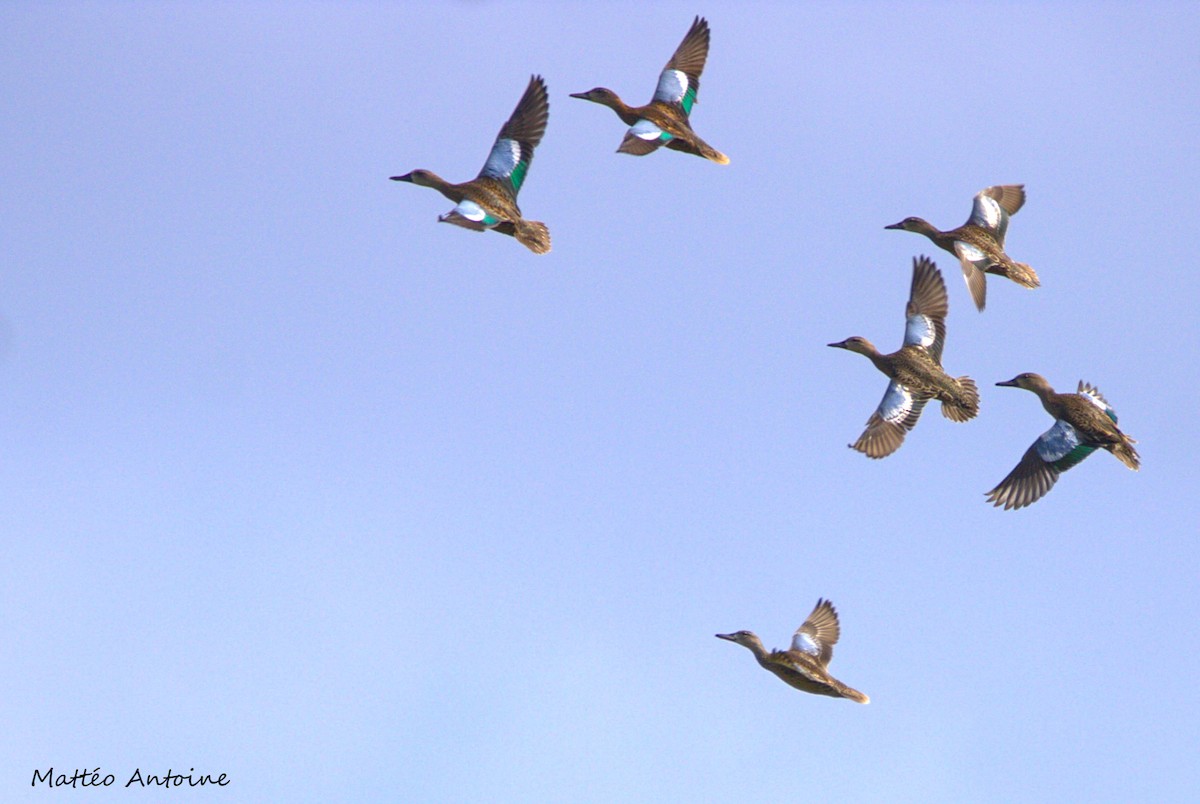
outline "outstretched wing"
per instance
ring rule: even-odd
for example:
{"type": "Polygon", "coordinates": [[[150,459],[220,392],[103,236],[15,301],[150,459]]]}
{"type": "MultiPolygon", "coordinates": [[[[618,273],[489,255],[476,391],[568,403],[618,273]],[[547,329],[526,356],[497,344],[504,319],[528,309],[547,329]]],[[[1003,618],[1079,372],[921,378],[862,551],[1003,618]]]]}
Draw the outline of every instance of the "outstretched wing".
{"type": "Polygon", "coordinates": [[[652,100],[680,106],[685,114],[689,114],[696,101],[699,85],[699,79],[705,65],[709,48],[710,34],[707,22],[704,18],[697,16],[688,32],[660,75],[652,100]]]}
{"type": "Polygon", "coordinates": [[[1027,450],[1018,464],[996,487],[987,494],[987,499],[997,506],[1003,506],[1005,510],[1024,507],[1038,500],[1052,488],[1061,473],[1075,466],[1095,451],[1096,447],[1084,443],[1073,426],[1062,420],[1056,420],[1055,424],[1038,438],[1027,450]]]}
{"type": "Polygon", "coordinates": [[[880,459],[893,453],[901,446],[907,432],[913,430],[929,397],[917,397],[904,385],[891,380],[881,402],[869,419],[865,430],[851,447],[873,459],[880,459]]]}
{"type": "Polygon", "coordinates": [[[830,602],[820,598],[811,614],[795,633],[792,642],[792,650],[803,652],[817,659],[822,666],[827,666],[832,657],[832,650],[840,636],[840,628],[836,611],[830,602]]]}
{"type": "Polygon", "coordinates": [[[913,273],[910,295],[906,308],[906,326],[904,340],[904,345],[915,345],[925,349],[940,365],[944,345],[946,326],[945,322],[948,311],[948,298],[944,281],[939,270],[930,258],[923,256],[913,259],[913,273]]]}
{"type": "Polygon", "coordinates": [[[1022,508],[1038,500],[1050,490],[1058,478],[1059,472],[1041,458],[1037,450],[1038,442],[1034,442],[1025,453],[1017,465],[997,486],[987,493],[987,500],[998,507],[1002,505],[1005,510],[1022,508]]]}
{"type": "Polygon", "coordinates": [[[534,75],[509,119],[501,129],[479,176],[496,179],[515,198],[525,179],[536,147],[543,137],[548,119],[548,99],[546,85],[541,76],[534,75]]]}
{"type": "Polygon", "coordinates": [[[1024,185],[998,185],[983,189],[974,198],[973,209],[968,223],[989,230],[995,237],[998,243],[1002,248],[1007,229],[1010,215],[1014,214],[1023,206],[1025,199],[1024,185]]]}
{"type": "Polygon", "coordinates": [[[1023,184],[1016,185],[997,185],[986,188],[981,192],[999,203],[1004,210],[1010,215],[1016,214],[1024,205],[1026,198],[1023,184]]]}

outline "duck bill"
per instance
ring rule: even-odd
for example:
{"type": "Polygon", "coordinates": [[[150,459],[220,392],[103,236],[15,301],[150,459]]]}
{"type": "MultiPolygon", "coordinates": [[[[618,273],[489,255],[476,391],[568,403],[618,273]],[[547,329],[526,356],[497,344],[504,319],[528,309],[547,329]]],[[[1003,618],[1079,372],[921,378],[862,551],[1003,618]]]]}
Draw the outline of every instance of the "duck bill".
{"type": "Polygon", "coordinates": [[[827,344],[828,347],[847,349],[847,341],[844,341],[832,343],[827,344]]]}
{"type": "Polygon", "coordinates": [[[397,176],[390,177],[390,180],[397,181],[401,181],[406,182],[413,183],[412,173],[397,176]]]}
{"type": "Polygon", "coordinates": [[[884,228],[890,230],[897,230],[904,229],[903,222],[899,222],[897,223],[885,226],[884,228]]]}
{"type": "Polygon", "coordinates": [[[1016,378],[1006,381],[998,382],[994,385],[1005,387],[1019,387],[1016,378]]]}
{"type": "Polygon", "coordinates": [[[736,641],[734,634],[716,634],[715,636],[724,640],[731,641],[736,641]]]}

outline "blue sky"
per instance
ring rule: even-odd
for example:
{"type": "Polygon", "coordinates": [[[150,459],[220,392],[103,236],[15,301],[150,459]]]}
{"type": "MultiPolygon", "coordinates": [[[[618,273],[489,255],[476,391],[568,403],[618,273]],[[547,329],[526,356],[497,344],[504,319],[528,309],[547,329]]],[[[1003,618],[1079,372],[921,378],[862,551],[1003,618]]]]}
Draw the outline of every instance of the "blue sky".
{"type": "Polygon", "coordinates": [[[4,538],[0,799],[41,801],[52,792],[28,787],[34,769],[101,767],[117,776],[182,769],[231,776],[230,788],[171,791],[171,798],[231,801],[1063,801],[1191,800],[1200,792],[1197,505],[1195,188],[1200,177],[1200,14],[1192,4],[708,4],[32,4],[0,7],[4,170],[0,191],[0,520],[4,538]],[[858,333],[890,351],[900,344],[912,257],[925,253],[943,269],[951,297],[945,367],[980,382],[981,416],[953,425],[931,409],[897,454],[875,463],[849,449],[887,382],[864,358],[824,346],[858,333]],[[474,176],[532,72],[548,79],[551,121],[519,199],[527,216],[549,224],[554,251],[536,257],[509,238],[437,224],[445,198],[386,178],[423,166],[457,182],[474,176]],[[1144,457],[1137,475],[1105,453],[1088,459],[1029,510],[1000,512],[983,499],[1051,421],[1031,394],[993,383],[1034,370],[1065,391],[1084,378],[1103,390],[1144,457]],[[692,123],[731,165],[664,151],[641,159],[614,153],[625,128],[609,110],[567,96],[602,84],[641,104],[696,13],[708,16],[714,39],[692,123]],[[993,183],[1025,183],[1029,200],[1008,229],[1008,253],[1040,272],[1039,291],[992,278],[986,313],[975,313],[952,257],[916,235],[882,228],[911,214],[948,229],[966,219],[974,192],[993,183]],[[783,647],[819,596],[834,600],[843,624],[831,671],[873,699],[868,707],[792,691],[714,633],[746,628],[783,647]]]}

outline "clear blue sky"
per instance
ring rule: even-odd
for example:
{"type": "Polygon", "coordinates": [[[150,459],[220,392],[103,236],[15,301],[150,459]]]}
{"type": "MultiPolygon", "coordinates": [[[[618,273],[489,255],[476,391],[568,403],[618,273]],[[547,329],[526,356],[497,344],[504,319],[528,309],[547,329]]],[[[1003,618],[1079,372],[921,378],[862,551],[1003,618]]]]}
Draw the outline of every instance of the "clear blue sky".
{"type": "Polygon", "coordinates": [[[0,800],[37,801],[76,793],[29,788],[33,769],[101,767],[123,780],[135,770],[228,773],[230,788],[163,793],[172,800],[235,801],[1184,801],[1200,797],[1198,604],[1196,187],[1200,184],[1200,13],[1194,4],[815,4],[804,3],[54,4],[0,5],[3,179],[0,183],[0,643],[0,800]],[[848,449],[886,385],[866,359],[824,345],[858,333],[889,350],[899,345],[913,255],[935,258],[951,291],[945,366],[978,379],[983,411],[969,424],[951,424],[931,408],[898,454],[875,463],[848,449]],[[539,258],[508,238],[437,224],[445,198],[386,178],[423,166],[457,182],[474,176],[532,72],[548,79],[551,121],[520,198],[525,214],[550,225],[554,251],[539,258]],[[1137,475],[1103,452],[1088,459],[1031,509],[1004,513],[983,500],[1050,420],[1030,393],[993,385],[1034,370],[1065,391],[1084,378],[1104,391],[1144,457],[1137,475]],[[602,84],[641,104],[696,12],[711,20],[713,44],[692,122],[730,166],[665,151],[640,159],[614,153],[625,128],[611,111],[567,96],[602,84]],[[1039,291],[992,279],[987,312],[975,313],[952,257],[916,235],[882,228],[911,214],[948,229],[966,219],[974,192],[993,183],[1025,183],[1029,199],[1008,230],[1009,253],[1041,273],[1039,291]],[[792,691],[714,633],[749,628],[781,647],[820,596],[835,601],[844,626],[831,671],[873,699],[867,706],[792,691]]]}

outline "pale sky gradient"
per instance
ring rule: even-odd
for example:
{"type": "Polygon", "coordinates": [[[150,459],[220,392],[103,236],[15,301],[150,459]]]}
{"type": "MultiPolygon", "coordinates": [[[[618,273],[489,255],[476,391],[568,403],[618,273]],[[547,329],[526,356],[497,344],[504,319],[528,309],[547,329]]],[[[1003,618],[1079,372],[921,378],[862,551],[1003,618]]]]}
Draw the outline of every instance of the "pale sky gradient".
{"type": "Polygon", "coordinates": [[[1197,300],[1195,197],[1200,175],[1200,12],[1196,4],[588,3],[134,3],[0,4],[0,146],[0,531],[3,535],[0,799],[279,802],[1193,801],[1200,797],[1197,300]],[[979,381],[981,416],[953,425],[931,407],[898,454],[874,463],[849,449],[887,382],[864,358],[824,346],[857,333],[889,351],[900,345],[912,257],[925,253],[943,269],[951,297],[944,365],[979,381]],[[386,179],[422,166],[458,182],[474,176],[533,72],[547,77],[551,120],[519,199],[527,216],[549,224],[554,251],[537,257],[509,238],[436,223],[452,205],[432,191],[386,179]],[[1048,497],[1019,513],[992,509],[983,498],[1051,422],[1031,393],[993,385],[1034,370],[1065,391],[1084,378],[1103,390],[1144,457],[1137,475],[1103,452],[1067,473],[1048,497]],[[710,19],[713,45],[692,123],[731,165],[666,151],[638,159],[614,153],[625,127],[609,110],[567,96],[602,84],[641,104],[696,13],[710,19]],[[979,188],[1024,182],[1029,200],[1008,229],[1008,252],[1041,273],[1036,292],[991,277],[987,312],[975,313],[953,258],[916,235],[882,228],[911,214],[947,229],[962,223],[979,188]],[[820,596],[834,600],[843,625],[831,672],[873,699],[869,706],[799,693],[757,667],[749,653],[712,635],[747,628],[781,648],[820,596]],[[224,790],[63,792],[29,788],[34,768],[64,770],[229,773],[224,790]]]}

